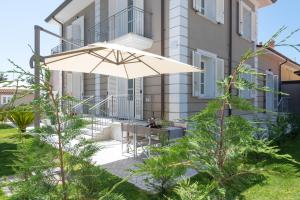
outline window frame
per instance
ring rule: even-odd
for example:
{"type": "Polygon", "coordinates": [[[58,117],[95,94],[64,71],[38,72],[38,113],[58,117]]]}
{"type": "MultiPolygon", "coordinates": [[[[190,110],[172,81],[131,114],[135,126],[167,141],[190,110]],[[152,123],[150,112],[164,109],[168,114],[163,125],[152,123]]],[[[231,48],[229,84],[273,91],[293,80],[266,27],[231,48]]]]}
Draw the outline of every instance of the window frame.
{"type": "Polygon", "coordinates": [[[216,2],[220,0],[213,0],[215,1],[214,4],[214,9],[213,7],[214,12],[214,16],[213,18],[209,17],[207,13],[208,13],[207,9],[208,9],[207,5],[208,5],[207,1],[213,1],[211,0],[194,0],[194,4],[198,5],[197,2],[195,1],[199,1],[198,4],[199,2],[199,7],[197,6],[193,6],[196,11],[196,13],[200,16],[201,16],[210,21],[216,24],[223,24],[223,22],[218,22],[217,11],[218,13],[217,8],[218,8],[217,4],[219,4],[216,2]],[[204,5],[203,7],[203,3],[204,1],[204,5]]]}
{"type": "MultiPolygon", "coordinates": [[[[218,79],[217,75],[217,71],[219,67],[216,65],[218,65],[218,61],[219,59],[222,60],[222,67],[223,67],[222,71],[225,72],[225,66],[224,60],[220,58],[215,54],[204,50],[198,49],[197,50],[193,52],[195,52],[199,54],[201,57],[201,64],[203,61],[202,57],[206,57],[211,60],[212,66],[208,66],[210,65],[209,63],[205,66],[207,67],[211,67],[214,69],[211,71],[211,75],[213,76],[211,80],[207,80],[207,73],[203,72],[202,72],[193,73],[192,90],[192,96],[201,99],[214,99],[218,97],[220,92],[216,91],[218,90],[217,83],[218,79]],[[199,74],[200,77],[201,73],[204,73],[204,93],[201,93],[201,84],[199,81],[199,87],[196,87],[200,90],[196,93],[199,95],[195,95],[195,89],[194,91],[195,85],[194,87],[195,82],[194,80],[194,76],[199,75],[196,73],[200,73],[199,74]],[[210,95],[205,92],[207,90],[207,87],[212,90],[210,95]]],[[[194,60],[193,59],[193,64],[196,66],[194,62],[194,60]]],[[[224,72],[223,77],[225,76],[225,73],[224,72]]]]}
{"type": "Polygon", "coordinates": [[[254,40],[257,38],[253,38],[254,31],[254,29],[256,33],[256,19],[253,19],[257,17],[256,16],[255,10],[254,10],[242,0],[240,0],[239,3],[240,3],[239,10],[239,33],[241,37],[242,38],[250,42],[256,41],[254,40]],[[245,23],[244,14],[244,9],[245,9],[250,12],[250,25],[249,38],[245,37],[245,31],[244,27],[245,23]]]}
{"type": "Polygon", "coordinates": [[[11,100],[13,96],[14,95],[1,95],[1,104],[3,105],[8,104],[11,100]],[[5,101],[4,103],[4,99],[5,97],[5,101]]]}

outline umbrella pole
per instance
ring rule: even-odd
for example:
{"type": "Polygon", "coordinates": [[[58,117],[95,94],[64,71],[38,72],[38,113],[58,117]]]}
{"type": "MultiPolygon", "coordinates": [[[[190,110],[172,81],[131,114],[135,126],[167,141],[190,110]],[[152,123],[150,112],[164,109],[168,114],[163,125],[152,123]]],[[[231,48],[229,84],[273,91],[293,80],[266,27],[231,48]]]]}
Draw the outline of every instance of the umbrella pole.
{"type": "MultiPolygon", "coordinates": [[[[35,25],[34,28],[34,57],[33,55],[34,65],[30,60],[30,67],[34,69],[35,83],[38,87],[40,83],[40,64],[41,60],[40,49],[40,36],[41,32],[43,32],[53,36],[60,39],[65,42],[73,45],[78,47],[82,47],[81,46],[65,39],[61,36],[57,34],[47,30],[41,27],[42,26],[35,25]]],[[[39,128],[40,126],[40,121],[41,119],[39,111],[38,113],[38,109],[34,109],[37,110],[35,113],[34,126],[35,128],[39,128]]],[[[34,99],[37,100],[40,98],[40,90],[37,86],[34,92],[34,99]]]]}
{"type": "MultiPolygon", "coordinates": [[[[40,98],[40,91],[39,87],[40,81],[40,28],[37,26],[35,26],[34,29],[35,45],[34,43],[35,62],[34,66],[35,82],[36,86],[37,86],[34,93],[34,99],[37,100],[40,98]]],[[[40,113],[37,111],[40,109],[36,109],[35,114],[34,123],[34,127],[36,128],[40,128],[40,113]]]]}

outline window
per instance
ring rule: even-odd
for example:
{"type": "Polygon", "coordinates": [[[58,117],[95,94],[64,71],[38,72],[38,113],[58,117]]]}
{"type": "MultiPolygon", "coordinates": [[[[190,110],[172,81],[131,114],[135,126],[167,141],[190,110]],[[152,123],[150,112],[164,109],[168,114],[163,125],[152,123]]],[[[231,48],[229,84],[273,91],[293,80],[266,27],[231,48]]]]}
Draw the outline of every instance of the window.
{"type": "Polygon", "coordinates": [[[205,17],[215,22],[221,23],[224,24],[224,0],[194,0],[193,3],[193,7],[196,12],[205,17]]]}
{"type": "Polygon", "coordinates": [[[274,75],[272,72],[268,71],[266,73],[266,87],[268,87],[271,91],[265,93],[265,106],[266,110],[271,111],[277,111],[278,105],[278,96],[279,82],[278,75],[274,75]]]}
{"type": "MultiPolygon", "coordinates": [[[[252,89],[248,89],[247,88],[239,90],[239,96],[242,98],[249,99],[254,98],[254,92],[256,92],[252,89]]],[[[240,78],[245,80],[246,81],[250,83],[253,83],[254,81],[254,76],[250,74],[245,73],[240,75],[240,78]]],[[[248,65],[247,67],[250,68],[252,67],[248,65]]]]}
{"type": "Polygon", "coordinates": [[[128,100],[131,100],[132,102],[134,95],[134,79],[129,79],[128,82],[128,100]]]}
{"type": "Polygon", "coordinates": [[[10,102],[12,98],[12,95],[2,95],[1,98],[1,103],[2,105],[6,104],[10,102]]]}
{"type": "Polygon", "coordinates": [[[256,13],[242,0],[240,0],[239,5],[239,34],[245,39],[251,41],[255,41],[256,39],[256,13]]]}
{"type": "Polygon", "coordinates": [[[200,50],[193,52],[193,65],[197,67],[201,70],[203,70],[201,72],[193,73],[193,95],[194,97],[205,98],[214,98],[221,95],[220,91],[218,87],[217,82],[224,79],[224,60],[220,59],[214,54],[200,50]]]}

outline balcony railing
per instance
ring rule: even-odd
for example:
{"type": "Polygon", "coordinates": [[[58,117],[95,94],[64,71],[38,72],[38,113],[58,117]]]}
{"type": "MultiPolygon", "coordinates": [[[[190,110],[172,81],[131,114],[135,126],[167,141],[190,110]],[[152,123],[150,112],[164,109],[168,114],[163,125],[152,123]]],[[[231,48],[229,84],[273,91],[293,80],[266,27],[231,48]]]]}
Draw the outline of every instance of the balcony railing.
{"type": "Polygon", "coordinates": [[[94,26],[88,29],[89,37],[88,35],[89,40],[88,43],[102,42],[116,39],[129,33],[134,33],[134,34],[148,38],[152,39],[152,14],[141,9],[133,6],[131,6],[102,21],[94,26]]]}
{"type": "Polygon", "coordinates": [[[72,40],[70,41],[72,44],[65,42],[62,43],[52,49],[51,52],[52,55],[55,54],[74,49],[81,47],[83,47],[85,44],[85,42],[81,40],[72,40]]]}

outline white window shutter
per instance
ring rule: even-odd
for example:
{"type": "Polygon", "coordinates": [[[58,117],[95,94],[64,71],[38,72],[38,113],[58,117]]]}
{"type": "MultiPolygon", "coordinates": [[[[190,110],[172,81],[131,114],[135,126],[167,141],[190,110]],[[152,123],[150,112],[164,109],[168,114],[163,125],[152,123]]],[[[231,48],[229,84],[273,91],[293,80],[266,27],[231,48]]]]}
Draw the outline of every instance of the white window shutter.
{"type": "Polygon", "coordinates": [[[72,95],[73,89],[73,74],[70,72],[71,73],[67,73],[67,85],[66,83],[67,87],[67,95],[72,95]]]}
{"type": "MultiPolygon", "coordinates": [[[[70,25],[68,27],[67,25],[66,32],[66,38],[68,41],[72,41],[73,39],[73,29],[72,31],[73,27],[74,26],[70,25]]],[[[67,48],[62,50],[70,50],[72,49],[72,45],[68,43],[66,43],[66,47],[64,48],[67,48]]]]}
{"type": "MultiPolygon", "coordinates": [[[[256,89],[252,89],[251,88],[250,93],[251,98],[256,98],[256,89]]],[[[251,83],[256,83],[256,81],[257,77],[255,75],[251,75],[250,77],[251,79],[251,83]]]]}
{"type": "MultiPolygon", "coordinates": [[[[272,91],[270,92],[265,92],[265,96],[266,110],[271,111],[273,110],[274,106],[274,96],[272,91]]],[[[274,88],[274,81],[273,74],[269,73],[267,73],[266,76],[266,87],[267,85],[268,89],[273,90],[274,88]]]]}
{"type": "Polygon", "coordinates": [[[278,98],[279,94],[278,96],[279,90],[279,77],[278,75],[274,75],[273,77],[274,81],[274,111],[277,111],[278,109],[278,98]]]}
{"type": "Polygon", "coordinates": [[[251,22],[251,31],[252,31],[251,35],[251,39],[252,41],[256,41],[257,35],[257,17],[256,12],[253,12],[252,10],[251,19],[252,17],[251,22]]]}
{"type": "Polygon", "coordinates": [[[215,92],[215,96],[218,97],[223,95],[224,93],[223,89],[219,87],[218,81],[223,81],[225,77],[224,62],[224,60],[219,58],[217,58],[216,73],[216,79],[215,92]]]}
{"type": "MultiPolygon", "coordinates": [[[[247,98],[247,90],[245,89],[243,90],[239,90],[239,97],[243,98],[247,98]]],[[[247,75],[243,73],[243,74],[240,75],[241,78],[247,80],[247,75]]]]}
{"type": "MultiPolygon", "coordinates": [[[[193,74],[193,78],[192,82],[193,81],[192,85],[193,89],[192,93],[193,97],[199,97],[200,95],[200,72],[194,72],[193,74]]],[[[193,66],[200,68],[201,66],[201,53],[194,51],[193,52],[193,66]]]]}
{"type": "Polygon", "coordinates": [[[216,0],[216,21],[221,24],[224,24],[225,14],[225,5],[224,1],[226,0],[216,0]]]}
{"type": "Polygon", "coordinates": [[[238,34],[243,35],[243,0],[239,0],[239,17],[238,15],[239,19],[239,26],[238,24],[239,28],[238,26],[239,32],[240,33],[238,34]]]}
{"type": "Polygon", "coordinates": [[[193,7],[195,11],[199,12],[201,8],[201,0],[193,0],[193,7]]]}
{"type": "MultiPolygon", "coordinates": [[[[242,98],[249,99],[253,97],[252,92],[254,90],[249,89],[245,89],[243,90],[239,90],[239,96],[242,98]]],[[[241,73],[241,78],[249,82],[252,82],[252,75],[250,74],[243,73],[242,75],[241,73]]]]}

